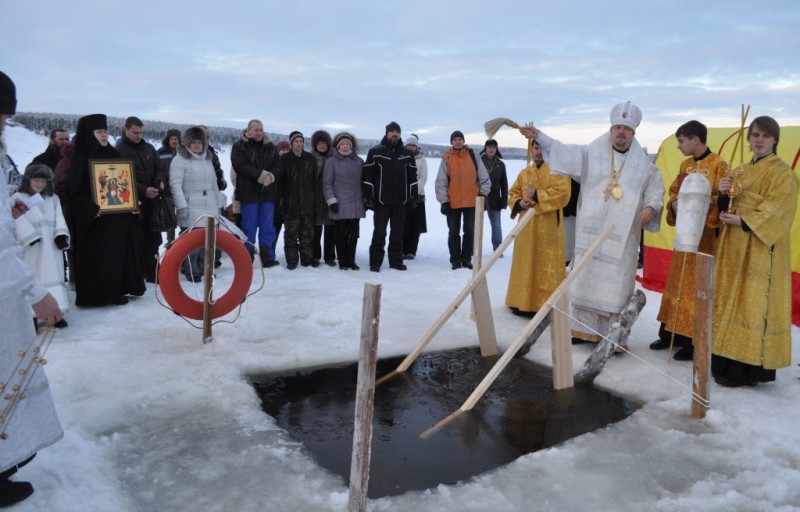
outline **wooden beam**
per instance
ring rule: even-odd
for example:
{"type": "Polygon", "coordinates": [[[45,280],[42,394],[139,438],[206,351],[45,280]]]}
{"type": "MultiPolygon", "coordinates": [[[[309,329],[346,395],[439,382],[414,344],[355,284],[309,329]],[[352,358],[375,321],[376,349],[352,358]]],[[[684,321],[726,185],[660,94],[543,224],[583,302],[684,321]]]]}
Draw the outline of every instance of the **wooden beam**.
{"type": "MultiPolygon", "coordinates": [[[[487,357],[497,355],[498,348],[489,292],[487,282],[485,278],[479,281],[471,293],[472,300],[471,305],[471,319],[476,322],[479,343],[482,356],[487,357]]],[[[473,252],[473,282],[476,276],[480,271],[482,266],[482,251],[485,197],[478,196],[476,199],[473,252]]]]}
{"type": "Polygon", "coordinates": [[[574,386],[573,377],[571,334],[569,311],[570,311],[569,294],[565,291],[556,301],[557,310],[553,309],[550,314],[551,322],[550,321],[551,348],[553,367],[553,385],[555,390],[570,388],[574,386]]]}
{"type": "Polygon", "coordinates": [[[696,318],[695,324],[693,374],[693,391],[691,407],[691,413],[694,418],[703,419],[706,413],[710,397],[710,386],[709,381],[711,354],[712,326],[713,296],[714,291],[713,274],[714,257],[706,254],[696,253],[696,272],[695,276],[696,290],[695,312],[696,318]]]}
{"type": "Polygon", "coordinates": [[[352,456],[348,503],[348,512],[364,512],[366,508],[371,452],[371,444],[377,358],[377,351],[379,328],[381,285],[374,283],[365,283],[364,289],[356,398],[352,456]]]}

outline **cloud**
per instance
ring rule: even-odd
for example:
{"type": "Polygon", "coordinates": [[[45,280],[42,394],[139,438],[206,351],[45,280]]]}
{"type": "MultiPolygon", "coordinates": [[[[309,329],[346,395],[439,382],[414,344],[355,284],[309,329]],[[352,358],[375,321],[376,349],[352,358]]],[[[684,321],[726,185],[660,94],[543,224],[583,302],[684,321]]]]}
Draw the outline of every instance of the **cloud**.
{"type": "MultiPolygon", "coordinates": [[[[575,142],[589,142],[605,128],[610,107],[620,101],[633,100],[645,113],[638,135],[649,145],[670,135],[688,116],[738,125],[739,104],[750,103],[753,112],[777,114],[781,123],[792,122],[800,112],[800,74],[794,50],[800,46],[800,10],[792,0],[776,0],[755,16],[750,5],[712,0],[695,5],[690,15],[673,4],[624,0],[612,4],[569,1],[548,4],[507,0],[488,5],[477,0],[463,0],[455,9],[451,4],[411,0],[405,4],[357,3],[332,10],[304,0],[288,9],[268,3],[250,1],[199,9],[192,0],[178,0],[160,4],[156,13],[137,4],[76,2],[67,9],[53,0],[14,4],[13,20],[0,33],[0,45],[16,50],[4,57],[3,69],[19,83],[20,109],[72,113],[104,112],[122,117],[134,113],[168,121],[240,126],[252,117],[262,118],[270,131],[348,129],[363,137],[380,137],[387,122],[394,119],[432,143],[448,143],[450,132],[457,128],[478,137],[486,120],[501,116],[524,122],[530,120],[575,142]]],[[[519,136],[502,132],[498,136],[521,148],[526,144],[519,136]]]]}

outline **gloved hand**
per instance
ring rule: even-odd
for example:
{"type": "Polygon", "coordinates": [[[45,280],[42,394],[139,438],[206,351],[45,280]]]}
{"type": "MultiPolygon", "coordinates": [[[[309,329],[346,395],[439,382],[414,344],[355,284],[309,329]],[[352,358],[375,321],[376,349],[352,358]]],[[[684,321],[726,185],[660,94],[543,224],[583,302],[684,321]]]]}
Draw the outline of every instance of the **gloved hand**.
{"type": "Polygon", "coordinates": [[[217,182],[218,188],[220,191],[224,191],[227,187],[227,182],[223,179],[225,178],[217,178],[217,182]]]}
{"type": "Polygon", "coordinates": [[[450,203],[448,202],[446,202],[441,204],[440,210],[443,215],[447,215],[450,211],[450,203]]]}
{"type": "Polygon", "coordinates": [[[417,205],[417,203],[416,198],[412,198],[407,204],[408,209],[412,210],[416,209],[417,205]]]}
{"type": "Polygon", "coordinates": [[[370,210],[374,209],[375,205],[373,200],[371,199],[364,199],[364,202],[365,208],[370,210]]]}
{"type": "Polygon", "coordinates": [[[425,200],[425,196],[423,195],[419,195],[416,199],[417,204],[424,204],[425,200]]]}
{"type": "Polygon", "coordinates": [[[274,175],[266,170],[262,170],[262,171],[257,181],[265,187],[271,185],[275,180],[274,175]]]}
{"type": "Polygon", "coordinates": [[[336,214],[338,214],[340,209],[340,206],[338,202],[337,202],[329,204],[330,211],[336,214]]]}
{"type": "Polygon", "coordinates": [[[68,243],[67,235],[62,235],[55,236],[55,245],[56,245],[58,249],[63,250],[67,248],[69,244],[68,243]]]}
{"type": "Polygon", "coordinates": [[[177,221],[179,226],[189,226],[188,212],[188,208],[181,208],[176,211],[177,221]]]}

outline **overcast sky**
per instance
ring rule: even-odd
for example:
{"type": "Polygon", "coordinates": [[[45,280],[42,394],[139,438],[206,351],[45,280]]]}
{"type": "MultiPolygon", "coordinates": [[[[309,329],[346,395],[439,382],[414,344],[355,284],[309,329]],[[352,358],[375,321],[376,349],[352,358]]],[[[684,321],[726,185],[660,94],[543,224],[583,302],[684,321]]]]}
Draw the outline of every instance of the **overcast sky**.
{"type": "MultiPolygon", "coordinates": [[[[608,127],[608,113],[613,104],[631,99],[645,114],[636,136],[651,152],[683,122],[695,118],[711,126],[739,126],[741,103],[751,104],[751,116],[770,114],[782,125],[800,124],[800,1],[784,0],[768,2],[672,1],[415,1],[237,1],[210,5],[194,0],[103,2],[79,0],[71,1],[3,1],[0,68],[17,82],[20,110],[86,114],[96,112],[169,121],[239,127],[252,118],[260,118],[268,131],[284,133],[297,129],[309,136],[315,129],[350,130],[358,137],[380,138],[388,121],[397,120],[406,135],[414,131],[426,143],[447,143],[452,130],[462,130],[472,145],[483,144],[483,122],[498,117],[531,122],[567,142],[588,143],[608,127]]],[[[506,127],[497,135],[502,145],[524,146],[524,138],[506,127]]]]}

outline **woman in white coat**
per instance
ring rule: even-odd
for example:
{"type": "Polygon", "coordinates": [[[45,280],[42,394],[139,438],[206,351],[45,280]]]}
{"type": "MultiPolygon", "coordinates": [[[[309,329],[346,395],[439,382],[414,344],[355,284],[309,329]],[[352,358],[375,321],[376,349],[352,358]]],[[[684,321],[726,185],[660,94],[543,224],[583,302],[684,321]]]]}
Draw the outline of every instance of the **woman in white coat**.
{"type": "MultiPolygon", "coordinates": [[[[180,146],[170,165],[170,186],[177,212],[178,225],[183,230],[193,225],[198,218],[205,215],[217,216],[221,208],[225,206],[221,200],[211,154],[208,150],[207,138],[204,129],[197,127],[192,127],[183,132],[180,146]]],[[[202,248],[192,252],[182,264],[182,271],[188,280],[198,282],[202,279],[204,268],[204,258],[205,250],[202,248]]]]}

